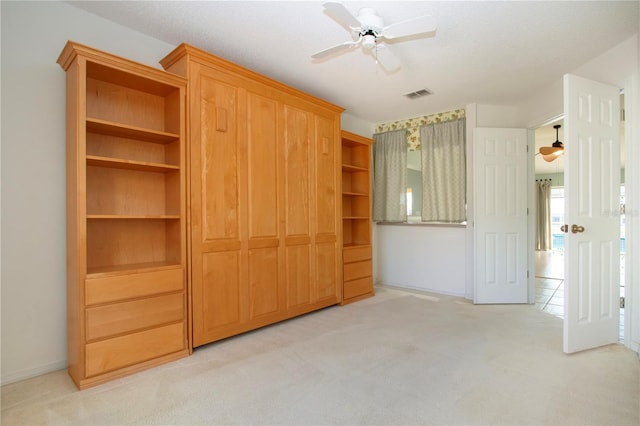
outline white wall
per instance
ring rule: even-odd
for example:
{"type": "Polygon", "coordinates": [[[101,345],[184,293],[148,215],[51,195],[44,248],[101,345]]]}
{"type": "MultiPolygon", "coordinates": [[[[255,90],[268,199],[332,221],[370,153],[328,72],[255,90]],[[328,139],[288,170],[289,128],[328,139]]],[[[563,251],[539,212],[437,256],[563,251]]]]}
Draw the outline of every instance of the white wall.
{"type": "Polygon", "coordinates": [[[1,76],[2,92],[1,167],[2,199],[1,300],[2,384],[66,367],[65,141],[65,73],[55,62],[65,43],[69,39],[159,68],[158,61],[175,47],[102,19],[62,2],[3,2],[1,6],[1,76]]]}
{"type": "MultiPolygon", "coordinates": [[[[638,37],[634,35],[578,68],[567,72],[583,77],[624,88],[629,78],[636,72],[638,57],[637,49],[638,37]]],[[[517,106],[517,116],[518,126],[532,128],[538,127],[555,118],[562,116],[563,112],[563,82],[561,77],[551,84],[537,91],[535,95],[526,100],[517,106]]]]}
{"type": "Polygon", "coordinates": [[[371,138],[374,132],[375,128],[375,124],[351,115],[347,112],[343,112],[341,116],[341,128],[350,132],[369,138],[371,138]]]}
{"type": "Polygon", "coordinates": [[[465,227],[393,225],[375,225],[376,243],[374,247],[375,257],[378,261],[376,265],[376,274],[377,283],[387,285],[410,288],[464,297],[465,293],[465,227]]]}
{"type": "MultiPolygon", "coordinates": [[[[473,299],[473,230],[471,222],[468,226],[458,227],[436,226],[406,226],[376,225],[374,231],[374,278],[377,283],[424,290],[459,296],[473,299]]],[[[473,128],[478,127],[518,127],[517,108],[509,106],[477,104],[470,104],[465,107],[467,120],[467,182],[468,188],[467,199],[469,220],[473,217],[473,195],[472,166],[473,128]]]]}

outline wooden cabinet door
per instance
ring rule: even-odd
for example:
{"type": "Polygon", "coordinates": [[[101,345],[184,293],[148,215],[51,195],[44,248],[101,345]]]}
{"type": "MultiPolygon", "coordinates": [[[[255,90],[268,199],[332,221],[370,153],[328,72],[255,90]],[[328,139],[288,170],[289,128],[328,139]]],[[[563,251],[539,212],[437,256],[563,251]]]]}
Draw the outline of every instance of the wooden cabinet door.
{"type": "Polygon", "coordinates": [[[196,64],[193,68],[192,79],[191,118],[191,201],[193,332],[194,347],[214,340],[225,333],[226,329],[235,327],[246,313],[242,301],[247,299],[246,289],[241,284],[246,278],[242,265],[241,247],[242,235],[240,198],[242,194],[241,187],[245,165],[242,161],[244,151],[238,133],[238,112],[239,88],[231,82],[223,80],[206,68],[196,64]]]}
{"type": "Polygon", "coordinates": [[[284,140],[285,154],[284,175],[285,193],[284,203],[286,230],[285,229],[286,289],[287,309],[292,312],[307,308],[311,305],[338,303],[339,299],[340,268],[338,236],[338,170],[336,124],[334,117],[327,117],[293,105],[284,104],[284,140]]]}
{"type": "Polygon", "coordinates": [[[266,89],[262,85],[245,83],[246,91],[246,120],[241,126],[246,133],[242,138],[246,140],[245,160],[247,164],[246,171],[246,202],[242,202],[247,216],[246,237],[246,245],[249,311],[249,322],[275,322],[283,309],[283,294],[281,274],[279,266],[283,254],[280,249],[279,212],[280,192],[278,186],[278,167],[280,163],[278,117],[279,103],[265,93],[266,89]]]}
{"type": "Polygon", "coordinates": [[[280,157],[279,103],[268,96],[268,91],[263,85],[196,65],[193,72],[195,80],[192,121],[191,172],[193,329],[195,347],[281,319],[284,308],[284,283],[279,261],[285,256],[280,243],[280,196],[278,166],[282,161],[280,157]]]}
{"type": "Polygon", "coordinates": [[[336,135],[335,119],[317,114],[314,118],[314,138],[315,144],[314,161],[315,165],[314,190],[314,233],[315,258],[316,272],[315,280],[317,301],[336,302],[340,301],[340,292],[341,282],[340,275],[341,263],[339,257],[341,253],[339,239],[339,227],[338,196],[340,192],[338,181],[339,162],[337,152],[340,143],[336,135]]]}
{"type": "Polygon", "coordinates": [[[311,205],[311,157],[312,153],[311,138],[312,122],[308,112],[290,105],[284,104],[283,109],[283,116],[284,120],[283,137],[284,160],[283,169],[284,193],[284,221],[285,225],[284,236],[286,291],[286,304],[288,310],[304,309],[316,298],[313,281],[315,266],[312,262],[312,252],[311,205]]]}

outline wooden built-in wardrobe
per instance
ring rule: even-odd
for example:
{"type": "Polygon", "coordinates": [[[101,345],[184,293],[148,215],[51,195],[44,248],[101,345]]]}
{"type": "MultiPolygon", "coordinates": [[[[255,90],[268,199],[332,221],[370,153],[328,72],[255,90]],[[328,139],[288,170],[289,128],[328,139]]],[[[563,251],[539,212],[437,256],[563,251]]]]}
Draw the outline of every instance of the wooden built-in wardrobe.
{"type": "Polygon", "coordinates": [[[342,302],[340,155],[340,108],[272,80],[191,46],[182,44],[160,62],[165,69],[188,78],[189,149],[190,273],[193,347],[201,345],[268,324],[342,302]]]}

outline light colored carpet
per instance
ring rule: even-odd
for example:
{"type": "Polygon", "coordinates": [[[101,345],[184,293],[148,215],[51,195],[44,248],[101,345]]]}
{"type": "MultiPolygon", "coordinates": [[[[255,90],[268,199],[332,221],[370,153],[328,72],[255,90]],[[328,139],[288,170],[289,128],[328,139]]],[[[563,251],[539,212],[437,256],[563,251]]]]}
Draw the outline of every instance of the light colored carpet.
{"type": "Polygon", "coordinates": [[[380,424],[640,424],[640,361],[637,354],[618,344],[569,356],[562,353],[562,323],[559,318],[539,311],[532,305],[474,306],[460,298],[404,292],[388,288],[378,288],[376,297],[343,307],[334,307],[197,349],[191,357],[81,392],[77,391],[64,370],[2,387],[2,424],[380,424]]]}

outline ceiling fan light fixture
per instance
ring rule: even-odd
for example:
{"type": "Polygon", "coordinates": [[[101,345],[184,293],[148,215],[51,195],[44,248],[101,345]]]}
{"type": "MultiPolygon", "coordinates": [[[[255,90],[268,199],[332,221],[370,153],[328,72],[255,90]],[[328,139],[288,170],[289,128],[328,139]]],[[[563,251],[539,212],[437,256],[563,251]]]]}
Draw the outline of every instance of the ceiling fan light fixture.
{"type": "Polygon", "coordinates": [[[551,154],[542,154],[542,157],[544,161],[548,162],[552,162],[558,158],[562,153],[562,151],[558,151],[551,154]]]}
{"type": "Polygon", "coordinates": [[[374,48],[376,44],[376,39],[375,35],[366,33],[368,34],[363,34],[363,39],[362,44],[363,48],[367,50],[370,50],[374,48]]]}

